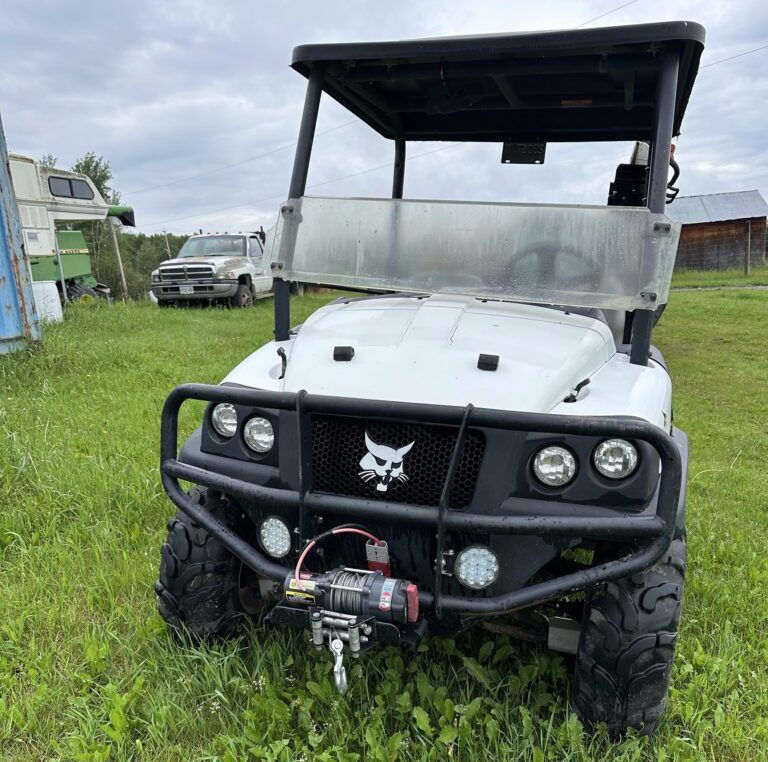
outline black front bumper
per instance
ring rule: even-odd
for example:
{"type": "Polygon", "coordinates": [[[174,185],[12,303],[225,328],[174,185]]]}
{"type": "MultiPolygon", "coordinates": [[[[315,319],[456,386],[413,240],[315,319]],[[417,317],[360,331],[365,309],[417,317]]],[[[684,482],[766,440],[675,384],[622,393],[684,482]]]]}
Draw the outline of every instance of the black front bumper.
{"type": "Polygon", "coordinates": [[[620,558],[494,596],[482,597],[443,594],[438,569],[433,593],[420,591],[421,608],[464,614],[491,614],[533,605],[641,571],[660,559],[672,541],[684,473],[680,447],[670,435],[640,418],[566,416],[423,404],[364,400],[295,393],[267,392],[236,387],[187,384],[172,390],[162,411],[161,446],[161,473],[163,486],[174,504],[220,540],[234,554],[257,573],[282,583],[291,569],[274,562],[190,500],[178,482],[182,479],[226,493],[236,499],[258,503],[266,510],[298,510],[300,529],[309,514],[345,516],[361,522],[376,521],[433,528],[437,537],[438,559],[446,531],[522,536],[594,539],[633,544],[634,549],[620,558]],[[504,515],[448,510],[449,490],[444,488],[439,507],[412,505],[313,492],[304,479],[307,461],[305,432],[312,414],[351,416],[458,426],[456,443],[446,483],[450,483],[469,426],[557,435],[583,435],[640,440],[649,444],[658,455],[661,466],[654,515],[584,515],[584,506],[564,504],[571,509],[569,515],[504,515]],[[178,458],[178,412],[184,401],[190,399],[294,412],[297,425],[297,489],[277,488],[181,462],[178,458]]]}

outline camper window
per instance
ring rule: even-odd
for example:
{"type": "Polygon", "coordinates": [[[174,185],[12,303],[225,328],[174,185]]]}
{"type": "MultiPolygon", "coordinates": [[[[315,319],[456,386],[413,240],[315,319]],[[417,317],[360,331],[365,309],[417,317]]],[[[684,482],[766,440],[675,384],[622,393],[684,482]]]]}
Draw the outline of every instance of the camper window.
{"type": "Polygon", "coordinates": [[[94,198],[94,193],[91,187],[85,180],[73,178],[73,179],[52,176],[48,178],[48,183],[51,194],[56,197],[75,198],[79,199],[90,200],[94,198]]]}

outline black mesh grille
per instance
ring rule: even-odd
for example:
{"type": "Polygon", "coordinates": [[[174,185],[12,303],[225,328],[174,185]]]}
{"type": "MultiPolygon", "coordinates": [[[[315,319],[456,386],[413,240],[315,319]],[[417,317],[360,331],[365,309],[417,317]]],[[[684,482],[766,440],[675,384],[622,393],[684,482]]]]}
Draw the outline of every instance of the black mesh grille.
{"type": "MultiPolygon", "coordinates": [[[[314,415],[312,419],[312,487],[314,491],[404,503],[434,506],[438,505],[457,435],[456,427],[314,415]],[[368,452],[365,441],[366,432],[375,443],[397,449],[414,442],[413,446],[403,459],[402,469],[407,480],[391,479],[385,492],[375,489],[379,478],[373,478],[366,482],[360,475],[360,461],[368,452]]],[[[463,508],[470,504],[474,491],[485,446],[485,439],[481,432],[469,429],[452,486],[450,507],[463,508]]]]}

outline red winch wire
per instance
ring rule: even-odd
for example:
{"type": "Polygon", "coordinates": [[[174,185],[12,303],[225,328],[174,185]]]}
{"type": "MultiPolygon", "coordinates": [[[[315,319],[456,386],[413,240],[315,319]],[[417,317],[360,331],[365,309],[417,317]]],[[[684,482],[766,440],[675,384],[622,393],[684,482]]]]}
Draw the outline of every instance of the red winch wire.
{"type": "Polygon", "coordinates": [[[354,534],[358,534],[371,540],[378,545],[381,544],[381,540],[369,532],[361,528],[352,526],[341,526],[332,529],[325,533],[319,535],[308,543],[301,553],[296,564],[294,575],[298,589],[303,590],[305,589],[301,576],[301,567],[306,557],[319,540],[323,539],[327,536],[347,533],[354,534]]]}

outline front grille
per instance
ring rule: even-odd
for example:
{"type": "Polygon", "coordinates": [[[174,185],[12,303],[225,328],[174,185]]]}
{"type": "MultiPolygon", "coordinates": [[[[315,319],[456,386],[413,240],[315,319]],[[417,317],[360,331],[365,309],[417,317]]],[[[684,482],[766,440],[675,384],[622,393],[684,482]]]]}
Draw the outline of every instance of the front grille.
{"type": "MultiPolygon", "coordinates": [[[[360,419],[337,416],[313,415],[312,420],[312,490],[320,492],[419,505],[438,506],[458,431],[457,427],[360,419]],[[366,432],[375,443],[394,449],[402,448],[412,442],[414,447],[402,458],[402,468],[407,480],[391,479],[385,491],[376,490],[378,476],[366,481],[359,475],[362,469],[359,461],[368,453],[365,437],[366,432]]],[[[485,438],[480,431],[469,429],[452,485],[450,508],[466,508],[472,500],[485,447],[485,438]]]]}
{"type": "Polygon", "coordinates": [[[161,268],[159,272],[161,281],[174,281],[192,279],[213,279],[213,267],[204,265],[187,265],[185,266],[172,266],[161,268]]]}

